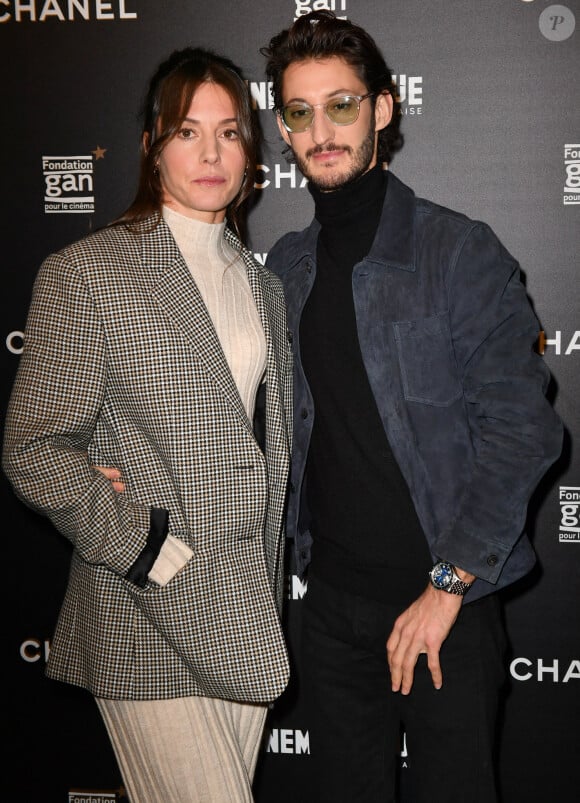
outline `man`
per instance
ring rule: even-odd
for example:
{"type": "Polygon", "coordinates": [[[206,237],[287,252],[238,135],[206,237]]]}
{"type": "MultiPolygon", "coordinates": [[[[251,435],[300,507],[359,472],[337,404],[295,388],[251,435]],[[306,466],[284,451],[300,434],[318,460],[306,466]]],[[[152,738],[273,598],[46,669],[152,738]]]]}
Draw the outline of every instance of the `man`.
{"type": "Polygon", "coordinates": [[[308,697],[309,728],[316,781],[311,800],[356,803],[393,801],[401,729],[405,730],[411,765],[409,801],[457,801],[496,801],[493,767],[494,732],[498,695],[504,676],[504,637],[496,591],[529,572],[535,557],[523,530],[529,497],[542,475],[561,452],[561,424],[544,397],[549,373],[532,348],[539,330],[514,261],[487,226],[420,198],[383,167],[402,144],[392,76],[372,38],[361,28],[324,11],[303,16],[264,47],[280,132],[310,186],[316,217],[305,231],[284,236],[270,252],[268,264],[284,281],[295,354],[295,437],[288,525],[295,542],[297,568],[301,576],[309,565],[302,634],[302,685],[308,697]]]}

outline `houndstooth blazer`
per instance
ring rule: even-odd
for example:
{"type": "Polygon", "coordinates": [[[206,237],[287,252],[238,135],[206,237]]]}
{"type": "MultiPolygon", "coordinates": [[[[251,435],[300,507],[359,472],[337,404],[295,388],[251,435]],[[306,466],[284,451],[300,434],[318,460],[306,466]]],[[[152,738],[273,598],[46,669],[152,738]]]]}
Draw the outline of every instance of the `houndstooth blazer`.
{"type": "Polygon", "coordinates": [[[26,329],[24,350],[7,414],[3,467],[20,499],[45,515],[74,544],[69,581],[46,668],[48,676],[87,688],[97,696],[116,699],[158,699],[202,694],[253,703],[275,700],[287,684],[289,667],[279,616],[282,594],[283,521],[289,463],[291,412],[291,361],[282,288],[278,278],[259,265],[226,228],[226,237],[242,254],[267,341],[265,449],[258,445],[208,313],[196,285],[166,224],[148,221],[132,233],[122,225],[102,230],[50,256],[43,264],[36,281],[26,329]],[[169,511],[169,534],[189,545],[192,557],[164,587],[149,581],[142,589],[124,577],[146,545],[151,507],[169,511]],[[119,495],[94,465],[120,468],[127,490],[119,495]]]}

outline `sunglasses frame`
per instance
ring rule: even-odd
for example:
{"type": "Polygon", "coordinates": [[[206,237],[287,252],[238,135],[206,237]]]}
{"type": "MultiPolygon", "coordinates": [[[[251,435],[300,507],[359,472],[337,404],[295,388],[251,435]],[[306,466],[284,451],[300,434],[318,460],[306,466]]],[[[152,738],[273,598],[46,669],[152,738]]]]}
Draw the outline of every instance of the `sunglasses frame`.
{"type": "Polygon", "coordinates": [[[309,104],[305,102],[299,101],[292,104],[288,104],[276,110],[283,126],[290,133],[303,133],[309,130],[314,122],[314,110],[317,108],[324,108],[325,114],[332,124],[341,127],[354,124],[358,119],[360,112],[360,106],[362,101],[375,95],[374,91],[363,95],[345,94],[336,96],[323,103],[315,104],[309,104]],[[342,99],[353,99],[357,101],[357,110],[355,118],[351,121],[346,123],[340,123],[333,120],[328,113],[328,107],[334,102],[342,99]],[[312,109],[312,117],[307,127],[298,131],[293,130],[286,122],[284,118],[284,110],[293,105],[302,106],[306,108],[312,109]]]}

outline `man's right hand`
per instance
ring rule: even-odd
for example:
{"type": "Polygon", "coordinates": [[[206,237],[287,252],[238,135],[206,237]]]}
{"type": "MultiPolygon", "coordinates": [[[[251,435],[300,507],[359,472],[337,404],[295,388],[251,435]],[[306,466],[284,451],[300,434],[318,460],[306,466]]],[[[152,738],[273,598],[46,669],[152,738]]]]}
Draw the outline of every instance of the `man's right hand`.
{"type": "Polygon", "coordinates": [[[434,687],[439,690],[443,683],[439,654],[441,646],[447,637],[461,609],[462,598],[436,589],[429,585],[420,597],[411,604],[398,618],[386,643],[388,663],[391,675],[392,690],[406,695],[410,693],[413,684],[415,665],[420,654],[426,654],[428,667],[432,677],[434,687]]]}

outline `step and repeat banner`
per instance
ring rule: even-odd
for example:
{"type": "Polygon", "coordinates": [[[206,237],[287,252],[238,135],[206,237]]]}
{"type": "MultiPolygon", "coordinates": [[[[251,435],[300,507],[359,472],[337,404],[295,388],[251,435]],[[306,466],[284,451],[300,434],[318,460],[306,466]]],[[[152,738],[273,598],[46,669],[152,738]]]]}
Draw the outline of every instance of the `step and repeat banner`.
{"type": "MultiPolygon", "coordinates": [[[[535,572],[504,595],[510,651],[499,764],[504,803],[576,800],[579,786],[580,562],[580,315],[579,290],[580,214],[580,1],[572,0],[563,5],[537,0],[450,0],[438,3],[413,0],[0,0],[2,237],[2,410],[6,405],[23,344],[23,331],[34,276],[44,256],[110,221],[128,206],[135,191],[139,138],[138,111],[152,70],[174,49],[197,44],[225,53],[245,71],[266,137],[257,180],[257,202],[250,215],[248,243],[261,263],[279,235],[308,224],[314,210],[302,176],[284,157],[259,48],[300,14],[326,7],[371,31],[395,74],[402,106],[405,145],[391,169],[419,194],[489,223],[523,268],[528,292],[545,332],[537,345],[553,375],[550,397],[566,425],[564,452],[531,500],[529,528],[539,559],[535,572]]],[[[73,803],[126,800],[121,778],[93,700],[87,692],[45,679],[44,668],[71,557],[68,544],[48,523],[18,502],[2,477],[5,607],[9,682],[4,691],[10,759],[4,766],[4,798],[29,803],[73,803]]],[[[285,620],[295,673],[288,689],[270,712],[254,790],[258,803],[299,802],[310,771],[309,718],[302,700],[297,653],[302,600],[307,588],[288,565],[285,620]]],[[[403,739],[401,754],[403,798],[406,774],[414,769],[403,739]]]]}

